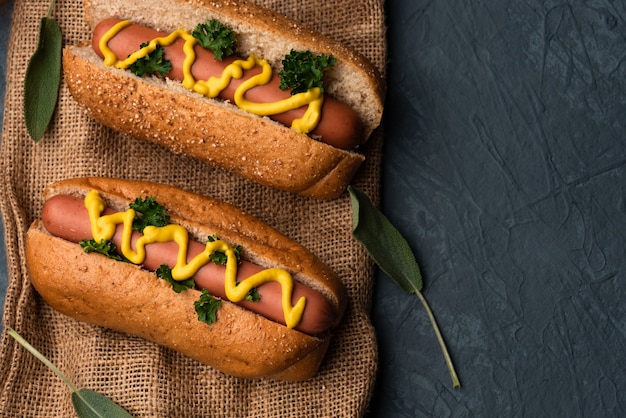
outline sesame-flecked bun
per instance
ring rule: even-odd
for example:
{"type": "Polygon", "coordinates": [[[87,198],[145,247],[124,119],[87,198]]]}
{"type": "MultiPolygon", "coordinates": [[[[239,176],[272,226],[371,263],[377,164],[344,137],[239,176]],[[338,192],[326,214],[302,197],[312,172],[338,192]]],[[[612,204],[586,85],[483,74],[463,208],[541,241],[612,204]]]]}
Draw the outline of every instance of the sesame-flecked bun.
{"type": "Polygon", "coordinates": [[[193,237],[217,235],[222,239],[243,245],[246,259],[266,268],[277,267],[287,269],[295,280],[322,294],[331,307],[329,331],[313,336],[287,327],[224,299],[218,313],[217,321],[209,325],[199,321],[194,305],[201,292],[193,288],[177,294],[166,281],[157,279],[155,274],[136,265],[119,261],[97,254],[87,253],[77,244],[52,235],[40,219],[33,223],[26,236],[26,260],[31,282],[43,299],[54,309],[75,319],[140,337],[169,348],[233,376],[254,378],[265,377],[284,380],[305,380],[315,375],[328,347],[332,330],[340,321],[346,306],[345,289],[336,275],[309,251],[265,224],[229,204],[162,184],[139,181],[104,178],[79,178],[60,181],[49,186],[44,193],[46,201],[60,194],[83,198],[90,190],[97,190],[111,209],[122,210],[138,196],[152,196],[167,208],[173,223],[184,226],[193,237]]]}
{"type": "MultiPolygon", "coordinates": [[[[66,82],[73,97],[95,120],[122,133],[159,144],[176,153],[182,153],[269,187],[321,199],[332,199],[342,194],[366,157],[357,150],[341,149],[297,132],[278,122],[240,110],[233,104],[215,99],[209,99],[184,88],[177,82],[147,77],[140,78],[127,71],[104,66],[100,57],[88,46],[73,46],[65,48],[63,63],[66,82]]],[[[333,54],[337,63],[325,71],[325,92],[353,109],[363,124],[363,143],[380,124],[383,110],[383,83],[374,66],[360,54],[349,48],[279,14],[245,1],[168,0],[156,3],[143,0],[85,0],[85,16],[92,29],[106,18],[128,19],[161,31],[171,31],[181,27],[189,30],[208,19],[215,19],[231,27],[237,35],[239,55],[253,54],[267,60],[276,72],[282,68],[282,59],[292,50],[310,51],[316,54],[333,54]]]]}

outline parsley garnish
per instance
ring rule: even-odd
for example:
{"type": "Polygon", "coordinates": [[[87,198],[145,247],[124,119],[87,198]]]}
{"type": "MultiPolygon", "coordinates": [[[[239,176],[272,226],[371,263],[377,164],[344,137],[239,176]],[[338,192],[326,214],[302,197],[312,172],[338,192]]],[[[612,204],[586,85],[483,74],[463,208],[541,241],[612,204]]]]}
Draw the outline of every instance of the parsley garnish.
{"type": "MultiPolygon", "coordinates": [[[[212,262],[218,265],[225,265],[227,262],[227,256],[224,252],[220,251],[215,251],[208,256],[212,262]]],[[[238,265],[241,261],[240,256],[242,248],[240,245],[236,245],[233,249],[238,265]]],[[[215,234],[206,238],[210,243],[221,239],[215,234]]]]}
{"type": "Polygon", "coordinates": [[[180,293],[185,290],[190,289],[195,287],[195,282],[193,278],[188,279],[179,281],[174,279],[172,276],[171,269],[168,265],[162,264],[155,272],[158,277],[166,281],[172,285],[172,289],[177,293],[180,293]]]}
{"type": "Polygon", "coordinates": [[[198,315],[198,320],[206,323],[211,324],[217,321],[216,313],[221,305],[221,300],[215,298],[205,289],[203,289],[199,300],[194,302],[194,307],[198,315]]]}
{"type": "Polygon", "coordinates": [[[298,51],[293,50],[282,60],[283,68],[279,74],[281,80],[280,85],[280,90],[292,89],[291,94],[293,95],[298,93],[305,92],[312,88],[317,87],[324,91],[323,84],[323,71],[335,64],[336,60],[332,55],[321,55],[315,56],[309,51],[298,51]]]}
{"type": "Polygon", "coordinates": [[[79,243],[80,247],[87,253],[95,252],[106,256],[112,259],[119,261],[129,262],[129,260],[122,256],[118,254],[115,244],[111,241],[100,240],[102,241],[97,242],[93,239],[88,240],[81,240],[79,243]]]}
{"type": "MultiPolygon", "coordinates": [[[[164,57],[164,50],[162,46],[157,45],[156,49],[144,57],[139,59],[129,66],[129,70],[139,77],[143,77],[145,75],[151,75],[156,74],[162,77],[167,74],[172,70],[172,63],[164,57]]],[[[149,43],[141,43],[140,48],[146,47],[149,43]]]]}
{"type": "Polygon", "coordinates": [[[235,38],[234,33],[230,28],[215,20],[209,20],[203,24],[198,24],[192,33],[192,36],[197,39],[200,45],[214,53],[214,58],[221,61],[224,56],[229,56],[233,54],[235,50],[237,42],[235,38]]]}
{"type": "Polygon", "coordinates": [[[260,300],[260,295],[258,292],[257,288],[255,287],[250,290],[244,299],[248,301],[256,302],[260,300]]]}
{"type": "Polygon", "coordinates": [[[160,227],[167,225],[170,221],[170,217],[167,214],[165,208],[156,201],[155,197],[147,197],[143,200],[139,197],[128,206],[138,212],[133,221],[133,229],[142,232],[146,226],[150,225],[160,227]]]}

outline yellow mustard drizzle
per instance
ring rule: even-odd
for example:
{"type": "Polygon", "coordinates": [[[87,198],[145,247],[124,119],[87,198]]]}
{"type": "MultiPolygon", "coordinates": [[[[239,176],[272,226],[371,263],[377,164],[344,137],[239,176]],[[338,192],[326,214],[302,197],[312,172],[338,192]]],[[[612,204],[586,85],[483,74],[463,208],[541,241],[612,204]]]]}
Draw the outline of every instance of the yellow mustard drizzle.
{"type": "Polygon", "coordinates": [[[269,83],[272,77],[272,68],[266,60],[250,55],[247,60],[237,60],[227,66],[219,77],[212,77],[207,80],[195,80],[191,72],[191,68],[196,59],[194,48],[198,41],[184,29],[179,29],[166,36],[153,39],[144,47],[134,52],[123,60],[118,60],[115,54],[108,46],[109,41],[123,29],[133,23],[127,19],[119,22],[110,28],[101,38],[99,42],[100,51],[104,54],[104,65],[122,69],[126,69],[139,59],[143,58],[160,46],[168,46],[181,37],[185,42],[183,48],[185,55],[183,66],[183,87],[213,99],[230,84],[231,78],[240,79],[245,71],[260,65],[262,72],[243,82],[236,90],[234,96],[234,102],[241,109],[259,116],[269,116],[286,112],[307,105],[307,109],[302,118],[296,119],[291,123],[291,128],[297,132],[307,134],[313,130],[319,123],[324,96],[319,88],[313,88],[305,92],[299,93],[278,101],[269,103],[254,103],[245,98],[246,92],[255,87],[269,83]]]}
{"type": "Polygon", "coordinates": [[[227,257],[225,273],[225,294],[229,300],[236,303],[244,300],[251,290],[267,282],[276,281],[281,285],[281,301],[286,327],[293,328],[300,323],[306,302],[306,297],[300,297],[297,303],[292,307],[293,279],[290,273],[280,268],[271,268],[263,270],[237,284],[237,259],[233,248],[227,243],[221,240],[217,240],[207,243],[204,251],[187,262],[188,244],[189,240],[188,231],[180,225],[170,224],[162,227],[148,226],[144,228],[143,235],[136,240],[135,244],[136,250],[131,249],[132,225],[136,212],[132,209],[107,215],[101,215],[106,205],[98,191],[92,190],[86,196],[84,202],[88,211],[93,239],[98,242],[111,240],[115,234],[117,225],[123,224],[121,248],[122,254],[134,264],[142,264],[146,255],[146,244],[175,241],[178,245],[177,263],[172,269],[172,277],[176,280],[184,280],[190,278],[203,266],[211,262],[210,255],[216,251],[224,252],[227,257]]]}

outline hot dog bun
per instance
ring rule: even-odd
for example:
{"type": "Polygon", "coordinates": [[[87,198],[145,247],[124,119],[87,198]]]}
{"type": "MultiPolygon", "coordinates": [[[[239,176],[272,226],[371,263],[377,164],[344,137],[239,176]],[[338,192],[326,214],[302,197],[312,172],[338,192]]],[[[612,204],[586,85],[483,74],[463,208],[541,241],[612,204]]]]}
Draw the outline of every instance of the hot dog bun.
{"type": "MultiPolygon", "coordinates": [[[[86,254],[79,245],[51,235],[38,219],[31,225],[26,238],[26,259],[31,282],[43,299],[54,309],[76,319],[133,335],[163,345],[230,375],[249,378],[267,377],[284,380],[305,380],[316,373],[328,347],[330,334],[311,336],[276,323],[229,302],[222,301],[217,321],[209,325],[199,321],[193,305],[201,293],[192,289],[176,294],[167,282],[158,279],[154,274],[135,265],[114,260],[98,254],[86,254]]],[[[249,259],[265,267],[281,267],[289,271],[296,280],[324,294],[335,309],[337,325],[345,309],[345,289],[334,273],[310,252],[265,224],[228,204],[165,185],[138,181],[103,178],[80,178],[61,181],[47,187],[43,195],[47,199],[59,193],[82,197],[92,190],[98,190],[109,206],[122,210],[138,196],[153,196],[166,207],[173,223],[185,226],[194,238],[217,234],[224,240],[240,243],[249,259]]]]}
{"type": "MultiPolygon", "coordinates": [[[[138,77],[127,71],[108,68],[89,46],[65,48],[63,64],[65,79],[72,95],[78,103],[88,109],[90,115],[102,124],[129,135],[159,144],[176,153],[182,153],[235,173],[249,180],[271,187],[320,199],[334,199],[343,192],[363,161],[365,156],[356,152],[339,149],[310,138],[276,122],[239,110],[232,104],[202,97],[183,88],[179,83],[138,77]]],[[[102,20],[112,17],[127,19],[165,32],[181,28],[190,30],[196,25],[209,19],[215,19],[231,27],[237,34],[238,54],[246,56],[252,53],[269,61],[274,69],[280,69],[282,60],[291,49],[308,50],[316,54],[332,54],[338,62],[326,72],[325,92],[352,107],[362,118],[366,139],[380,123],[383,109],[383,85],[377,71],[364,57],[350,49],[274,12],[244,1],[167,0],[156,3],[139,0],[85,0],[85,16],[92,29],[102,20]]]]}

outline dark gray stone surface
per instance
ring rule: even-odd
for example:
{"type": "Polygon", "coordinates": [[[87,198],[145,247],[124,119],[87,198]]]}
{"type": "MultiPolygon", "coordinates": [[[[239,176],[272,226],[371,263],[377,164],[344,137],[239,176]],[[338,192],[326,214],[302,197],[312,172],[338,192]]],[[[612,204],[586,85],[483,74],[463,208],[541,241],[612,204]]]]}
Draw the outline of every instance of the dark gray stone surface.
{"type": "MultiPolygon", "coordinates": [[[[10,20],[12,9],[12,1],[0,1],[0,111],[4,108],[5,87],[6,67],[6,57],[10,26],[10,20]]],[[[4,236],[4,227],[0,217],[0,308],[3,307],[7,289],[7,266],[4,236]]],[[[0,112],[0,133],[2,129],[3,116],[4,112],[0,112]]],[[[0,318],[3,318],[3,309],[0,309],[0,318]]],[[[4,325],[0,325],[0,330],[4,329],[4,325]]]]}
{"type": "MultiPolygon", "coordinates": [[[[389,88],[385,118],[386,141],[383,174],[382,209],[410,242],[421,265],[425,283],[424,292],[438,320],[464,387],[454,390],[429,321],[417,297],[405,294],[383,274],[378,274],[372,316],[379,338],[380,369],[370,417],[626,417],[626,198],[626,4],[622,1],[459,1],[387,0],[390,56],[389,88]]],[[[3,81],[9,13],[5,4],[0,7],[2,53],[0,66],[3,81]]],[[[5,263],[3,259],[0,292],[6,289],[5,263]]]]}
{"type": "Polygon", "coordinates": [[[388,0],[390,61],[382,208],[413,246],[424,275],[424,293],[437,317],[464,387],[454,391],[426,314],[415,296],[406,296],[383,274],[378,276],[373,317],[380,343],[380,372],[371,416],[389,417],[474,416],[507,417],[626,417],[626,163],[626,3],[622,1],[456,1],[388,0]]]}

